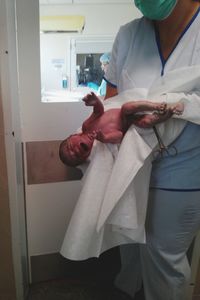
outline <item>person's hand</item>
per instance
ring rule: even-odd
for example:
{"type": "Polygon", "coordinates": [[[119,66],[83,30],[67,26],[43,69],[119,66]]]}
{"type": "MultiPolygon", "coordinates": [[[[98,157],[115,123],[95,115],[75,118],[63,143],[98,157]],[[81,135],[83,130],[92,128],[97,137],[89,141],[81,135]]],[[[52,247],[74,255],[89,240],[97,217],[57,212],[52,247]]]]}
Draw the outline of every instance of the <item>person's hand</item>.
{"type": "Polygon", "coordinates": [[[157,124],[164,122],[171,118],[174,113],[173,109],[171,108],[167,108],[163,113],[159,113],[155,112],[152,114],[137,115],[134,119],[133,124],[141,128],[150,128],[156,125],[157,124]]]}

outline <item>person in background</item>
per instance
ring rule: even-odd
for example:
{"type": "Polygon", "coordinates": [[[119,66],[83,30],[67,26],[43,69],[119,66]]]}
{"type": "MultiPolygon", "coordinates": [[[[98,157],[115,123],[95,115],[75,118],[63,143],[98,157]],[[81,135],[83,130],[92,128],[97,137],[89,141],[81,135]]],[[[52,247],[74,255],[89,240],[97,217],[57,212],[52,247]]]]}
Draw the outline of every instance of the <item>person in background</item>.
{"type": "MultiPolygon", "coordinates": [[[[105,54],[101,55],[100,59],[101,65],[101,67],[104,73],[106,72],[109,64],[110,58],[110,53],[103,53],[105,54]]],[[[105,96],[106,94],[106,80],[103,78],[101,83],[98,89],[97,94],[97,95],[101,96],[105,96]]]]}
{"type": "MultiPolygon", "coordinates": [[[[153,161],[149,193],[148,208],[146,222],[146,244],[125,245],[120,247],[122,267],[115,282],[116,286],[128,294],[133,298],[141,287],[142,280],[146,300],[186,300],[188,284],[190,279],[190,268],[186,253],[200,227],[200,113],[198,121],[187,121],[185,128],[172,144],[178,149],[178,154],[173,157],[163,157],[162,159],[153,161]]],[[[116,37],[111,54],[111,60],[105,75],[107,83],[106,99],[132,88],[150,89],[153,82],[162,76],[166,78],[169,71],[200,66],[199,46],[200,42],[200,1],[196,0],[134,0],[136,6],[144,16],[121,27],[116,37]]],[[[175,97],[177,102],[184,98],[187,103],[186,111],[192,111],[193,101],[199,100],[199,105],[194,106],[196,110],[200,110],[200,93],[195,89],[189,93],[177,92],[166,94],[166,97],[175,97]]]]}

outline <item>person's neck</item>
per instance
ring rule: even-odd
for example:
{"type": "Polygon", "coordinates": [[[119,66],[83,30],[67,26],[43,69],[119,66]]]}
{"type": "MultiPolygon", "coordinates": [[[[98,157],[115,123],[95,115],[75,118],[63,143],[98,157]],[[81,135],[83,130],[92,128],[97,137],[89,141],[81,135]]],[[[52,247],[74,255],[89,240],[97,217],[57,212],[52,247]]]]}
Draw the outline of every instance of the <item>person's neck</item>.
{"type": "Polygon", "coordinates": [[[161,47],[164,55],[166,58],[173,47],[180,36],[180,35],[186,27],[189,22],[192,18],[197,10],[199,8],[200,4],[199,2],[184,0],[180,0],[169,17],[165,19],[160,21],[156,21],[156,26],[159,33],[161,47]]]}

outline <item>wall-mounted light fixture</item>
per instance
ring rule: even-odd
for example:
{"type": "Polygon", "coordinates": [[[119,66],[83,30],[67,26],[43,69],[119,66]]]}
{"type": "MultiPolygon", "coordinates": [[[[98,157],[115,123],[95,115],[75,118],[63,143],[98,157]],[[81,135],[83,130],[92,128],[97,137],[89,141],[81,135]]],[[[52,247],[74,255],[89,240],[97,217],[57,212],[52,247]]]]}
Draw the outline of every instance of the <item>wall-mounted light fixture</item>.
{"type": "Polygon", "coordinates": [[[40,19],[40,31],[44,33],[71,33],[71,32],[75,33],[79,33],[83,31],[85,23],[85,17],[80,15],[61,15],[59,16],[41,16],[40,19]]]}

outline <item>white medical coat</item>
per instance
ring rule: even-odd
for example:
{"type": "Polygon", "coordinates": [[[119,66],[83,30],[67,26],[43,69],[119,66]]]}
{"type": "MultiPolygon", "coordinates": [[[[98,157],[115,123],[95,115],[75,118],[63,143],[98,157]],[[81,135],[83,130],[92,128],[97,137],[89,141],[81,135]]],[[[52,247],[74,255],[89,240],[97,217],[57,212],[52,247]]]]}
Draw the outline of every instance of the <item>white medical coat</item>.
{"type": "MultiPolygon", "coordinates": [[[[187,30],[194,30],[194,34],[187,36],[187,32],[183,35],[182,39],[163,68],[158,52],[154,31],[151,22],[142,17],[142,19],[134,21],[121,28],[115,42],[113,49],[112,57],[106,77],[112,84],[116,84],[120,93],[133,89],[134,91],[133,95],[140,95],[143,99],[147,98],[154,101],[168,100],[173,103],[179,100],[183,101],[185,105],[185,110],[181,118],[200,124],[200,98],[195,88],[200,89],[198,77],[200,77],[199,66],[193,70],[193,65],[199,65],[198,47],[199,34],[197,34],[197,29],[199,25],[199,20],[194,20],[192,26],[187,30]],[[190,84],[187,83],[188,74],[195,75],[190,81],[190,84]],[[186,47],[188,49],[182,53],[182,47],[186,47]],[[186,75],[180,80],[181,73],[186,75]],[[176,73],[177,71],[178,77],[176,83],[176,73]],[[161,76],[164,70],[164,77],[161,76]]],[[[116,176],[116,185],[113,184],[110,189],[108,195],[117,196],[112,199],[104,194],[106,186],[113,168],[113,161],[115,167],[115,155],[107,149],[106,145],[101,144],[96,150],[98,160],[93,160],[85,176],[87,183],[91,181],[91,187],[83,185],[83,189],[68,228],[61,250],[61,254],[71,259],[84,259],[94,256],[99,256],[100,253],[111,247],[125,243],[136,242],[145,242],[145,235],[144,228],[146,200],[142,203],[135,201],[134,203],[136,210],[132,209],[130,215],[126,215],[129,219],[127,224],[125,218],[121,218],[119,222],[124,221],[124,228],[115,227],[110,219],[110,212],[115,214],[115,209],[121,195],[132,200],[132,189],[124,189],[122,194],[117,198],[118,189],[121,181],[127,184],[128,176],[121,176],[121,170],[129,172],[130,176],[135,165],[126,160],[126,166],[120,170],[116,176]],[[100,168],[98,178],[95,177],[97,169],[100,168]],[[94,187],[93,183],[97,182],[98,179],[99,183],[94,187]],[[130,219],[131,213],[135,218],[130,219]],[[127,225],[131,224],[132,228],[128,228],[127,225]],[[139,223],[137,219],[139,216],[139,223]]],[[[137,175],[136,184],[136,190],[135,194],[142,196],[141,183],[139,170],[151,151],[151,146],[148,142],[143,144],[141,154],[145,156],[140,160],[139,167],[136,171],[137,175]],[[137,186],[140,186],[140,190],[137,190],[137,186]]],[[[144,169],[149,173],[149,160],[147,159],[144,169]]],[[[136,134],[137,142],[143,143],[142,139],[136,134]]],[[[172,128],[171,135],[168,133],[168,143],[174,132],[172,128]]],[[[124,147],[125,151],[130,150],[134,148],[134,143],[130,148],[124,147]]],[[[143,190],[148,194],[148,183],[143,190]]],[[[128,138],[131,143],[131,138],[125,136],[125,143],[128,138]]],[[[133,132],[129,131],[130,136],[133,132]]]]}

